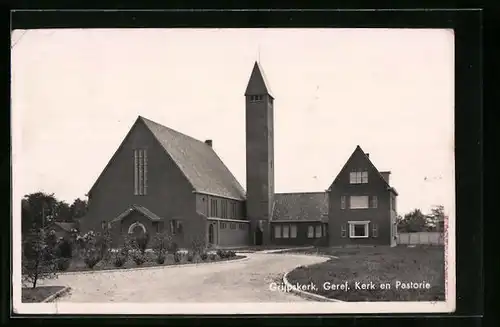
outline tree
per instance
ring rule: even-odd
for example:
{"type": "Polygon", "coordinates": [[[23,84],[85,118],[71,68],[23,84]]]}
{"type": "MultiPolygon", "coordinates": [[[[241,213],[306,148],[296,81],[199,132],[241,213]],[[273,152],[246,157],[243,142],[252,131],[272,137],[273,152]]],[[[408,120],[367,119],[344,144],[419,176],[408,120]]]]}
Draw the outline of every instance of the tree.
{"type": "Polygon", "coordinates": [[[55,194],[48,194],[41,192],[36,192],[25,196],[22,200],[22,229],[24,233],[29,233],[32,227],[42,228],[50,223],[52,219],[55,215],[58,202],[54,195],[55,194]]]}
{"type": "Polygon", "coordinates": [[[427,216],[427,224],[430,228],[430,229],[434,230],[438,229],[440,222],[443,222],[445,218],[444,210],[444,206],[440,205],[436,205],[431,209],[431,213],[427,216]]]}
{"type": "Polygon", "coordinates": [[[22,255],[22,261],[23,281],[32,285],[33,289],[37,286],[37,282],[42,279],[51,278],[56,278],[57,263],[53,247],[47,242],[48,236],[42,228],[32,227],[26,237],[25,241],[23,242],[22,255]]]}
{"type": "Polygon", "coordinates": [[[80,198],[76,198],[70,208],[72,217],[75,218],[80,218],[85,216],[87,212],[88,206],[88,202],[85,200],[81,200],[80,198]]]}
{"type": "Polygon", "coordinates": [[[57,221],[64,222],[71,222],[73,219],[71,209],[68,203],[64,202],[65,201],[61,201],[57,203],[55,211],[55,215],[54,219],[57,221]]]}
{"type": "Polygon", "coordinates": [[[402,232],[418,232],[425,231],[427,227],[427,223],[426,216],[422,213],[420,209],[414,209],[413,211],[405,215],[399,222],[398,226],[398,230],[402,232]]]}

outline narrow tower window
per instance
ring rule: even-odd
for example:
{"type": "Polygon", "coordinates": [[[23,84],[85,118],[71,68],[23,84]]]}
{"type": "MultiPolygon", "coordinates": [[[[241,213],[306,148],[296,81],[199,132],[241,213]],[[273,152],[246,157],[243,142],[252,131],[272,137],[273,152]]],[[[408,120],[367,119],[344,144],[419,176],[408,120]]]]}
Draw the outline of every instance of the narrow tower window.
{"type": "Polygon", "coordinates": [[[146,195],[147,193],[147,151],[144,149],[135,149],[134,152],[134,195],[146,195]]]}

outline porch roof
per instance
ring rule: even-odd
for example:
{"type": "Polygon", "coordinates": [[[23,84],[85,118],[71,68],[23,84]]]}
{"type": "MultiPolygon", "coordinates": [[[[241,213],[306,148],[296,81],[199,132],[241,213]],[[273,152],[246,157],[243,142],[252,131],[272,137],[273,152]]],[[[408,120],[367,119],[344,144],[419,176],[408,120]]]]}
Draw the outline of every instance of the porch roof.
{"type": "Polygon", "coordinates": [[[161,221],[162,219],[157,215],[152,212],[146,208],[142,206],[134,204],[111,221],[111,223],[117,222],[120,221],[126,217],[130,214],[135,211],[140,213],[147,218],[153,221],[161,221]]]}

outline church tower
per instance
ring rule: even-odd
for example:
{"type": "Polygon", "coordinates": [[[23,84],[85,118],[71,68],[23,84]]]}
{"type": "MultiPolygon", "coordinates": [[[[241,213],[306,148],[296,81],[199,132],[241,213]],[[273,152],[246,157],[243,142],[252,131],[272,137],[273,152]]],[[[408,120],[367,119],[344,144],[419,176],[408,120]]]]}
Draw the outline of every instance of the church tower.
{"type": "Polygon", "coordinates": [[[246,204],[247,216],[250,221],[251,235],[250,241],[257,245],[270,243],[270,223],[274,201],[274,127],[273,122],[274,118],[273,103],[274,99],[261,67],[257,61],[253,68],[245,94],[246,102],[246,189],[247,199],[246,204]]]}

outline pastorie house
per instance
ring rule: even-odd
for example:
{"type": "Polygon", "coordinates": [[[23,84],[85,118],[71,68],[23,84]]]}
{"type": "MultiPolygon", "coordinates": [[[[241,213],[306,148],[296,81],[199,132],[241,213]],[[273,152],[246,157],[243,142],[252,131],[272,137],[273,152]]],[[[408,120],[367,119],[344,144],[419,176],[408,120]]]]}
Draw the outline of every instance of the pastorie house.
{"type": "Polygon", "coordinates": [[[329,188],[324,192],[296,193],[274,193],[274,99],[259,63],[255,63],[245,94],[246,102],[246,192],[212,148],[212,140],[201,141],[139,116],[115,153],[88,193],[88,214],[81,221],[81,231],[100,230],[104,227],[110,227],[115,242],[119,242],[123,235],[147,233],[151,235],[166,229],[180,246],[189,246],[194,239],[216,247],[236,247],[250,245],[308,245],[331,246],[366,245],[396,245],[396,190],[389,185],[389,172],[379,172],[359,146],[355,150],[329,188]]]}

